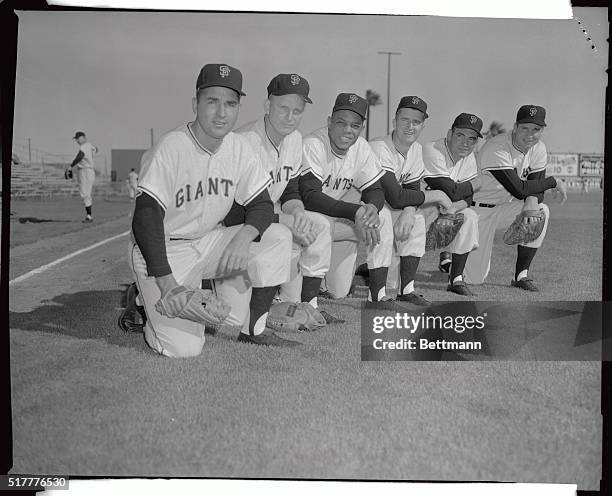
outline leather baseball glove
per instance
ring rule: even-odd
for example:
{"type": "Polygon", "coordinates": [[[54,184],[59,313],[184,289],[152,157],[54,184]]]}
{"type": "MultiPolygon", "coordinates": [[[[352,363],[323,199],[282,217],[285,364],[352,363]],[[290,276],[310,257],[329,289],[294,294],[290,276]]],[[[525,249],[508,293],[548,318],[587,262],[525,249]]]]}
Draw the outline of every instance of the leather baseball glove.
{"type": "Polygon", "coordinates": [[[539,237],[543,230],[546,217],[544,210],[524,210],[520,212],[512,223],[505,232],[503,236],[503,240],[507,245],[530,243],[539,237]]]}
{"type": "Polygon", "coordinates": [[[67,168],[65,171],[65,172],[64,176],[66,180],[69,180],[73,178],[73,172],[71,168],[67,168]]]}
{"type": "Polygon", "coordinates": [[[448,246],[453,241],[464,222],[464,215],[461,213],[440,213],[434,222],[430,226],[426,234],[426,251],[434,250],[448,246]]]}
{"type": "Polygon", "coordinates": [[[163,298],[159,299],[155,305],[155,309],[161,314],[169,318],[178,318],[185,319],[215,327],[220,325],[227,317],[230,311],[230,307],[226,304],[215,297],[211,290],[203,289],[190,288],[183,286],[177,286],[168,292],[163,298]]]}
{"type": "Polygon", "coordinates": [[[266,326],[276,331],[291,331],[295,332],[314,331],[326,325],[326,321],[319,311],[307,303],[302,302],[298,303],[286,302],[282,302],[272,305],[268,314],[266,326]]]}

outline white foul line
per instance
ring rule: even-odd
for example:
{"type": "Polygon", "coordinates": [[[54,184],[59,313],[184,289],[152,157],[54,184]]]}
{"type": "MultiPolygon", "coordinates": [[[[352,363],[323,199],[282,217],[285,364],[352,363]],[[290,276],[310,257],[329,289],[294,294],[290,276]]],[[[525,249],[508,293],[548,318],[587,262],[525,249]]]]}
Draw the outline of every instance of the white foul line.
{"type": "Polygon", "coordinates": [[[102,245],[124,236],[128,235],[131,231],[127,231],[89,246],[76,251],[70,254],[60,258],[54,261],[39,267],[28,272],[10,281],[9,282],[9,286],[23,281],[34,275],[39,274],[54,266],[83,253],[96,248],[102,245]]]}

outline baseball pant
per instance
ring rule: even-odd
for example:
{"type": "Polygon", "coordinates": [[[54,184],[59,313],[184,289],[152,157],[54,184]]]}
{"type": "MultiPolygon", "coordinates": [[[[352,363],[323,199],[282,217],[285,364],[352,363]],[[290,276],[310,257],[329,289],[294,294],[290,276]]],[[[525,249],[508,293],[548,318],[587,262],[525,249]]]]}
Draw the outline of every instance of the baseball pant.
{"type": "MultiPolygon", "coordinates": [[[[200,288],[202,279],[213,279],[215,291],[218,298],[231,306],[231,312],[224,324],[241,330],[248,326],[251,287],[272,287],[283,283],[289,280],[291,244],[291,233],[287,228],[278,224],[272,224],[263,234],[260,241],[251,243],[250,256],[247,271],[224,275],[217,266],[225,249],[242,226],[220,227],[195,240],[166,240],[167,257],[174,276],[179,285],[200,288]]],[[[144,305],[147,321],[144,329],[145,339],[148,345],[160,354],[170,357],[189,357],[199,355],[205,342],[205,326],[189,320],[177,318],[170,319],[155,311],[155,303],[160,299],[160,292],[154,277],[148,276],[145,261],[138,246],[132,240],[129,247],[129,261],[139,292],[140,303],[144,305]]]]}
{"type": "MultiPolygon", "coordinates": [[[[467,283],[474,284],[479,284],[483,283],[489,272],[494,238],[497,227],[508,227],[524,207],[524,202],[520,201],[511,201],[496,206],[492,208],[482,207],[473,207],[478,216],[479,245],[477,250],[470,254],[467,261],[464,272],[464,279],[467,283]]],[[[526,247],[538,248],[541,246],[546,234],[549,216],[549,209],[546,204],[541,203],[539,206],[545,212],[546,216],[543,230],[541,234],[535,241],[525,244],[526,247]]]]}
{"type": "Polygon", "coordinates": [[[76,179],[79,186],[79,193],[83,201],[85,207],[88,207],[92,205],[92,190],[95,178],[95,172],[93,168],[85,168],[77,166],[76,171],[76,179]]]}
{"type": "MultiPolygon", "coordinates": [[[[409,237],[405,240],[400,241],[394,238],[393,255],[387,278],[387,287],[394,290],[398,290],[400,283],[400,271],[399,273],[400,256],[412,256],[420,258],[424,255],[425,251],[426,231],[426,225],[425,218],[421,212],[417,209],[414,216],[414,223],[409,237]]],[[[394,226],[403,211],[398,210],[385,206],[384,209],[389,209],[394,226]]]]}
{"type": "Polygon", "coordinates": [[[137,189],[137,184],[134,184],[128,183],[128,192],[130,200],[133,200],[135,197],[137,189]]]}
{"type": "MultiPolygon", "coordinates": [[[[291,255],[291,273],[289,282],[281,285],[279,295],[280,301],[300,302],[301,298],[302,280],[303,276],[323,278],[329,269],[331,256],[331,242],[330,223],[323,215],[313,212],[307,211],[306,214],[319,233],[314,242],[306,248],[293,240],[291,255]]],[[[288,227],[293,225],[293,216],[280,213],[279,218],[280,223],[288,227]]]]}
{"type": "MultiPolygon", "coordinates": [[[[360,236],[353,221],[341,218],[326,217],[330,224],[332,243],[330,269],[324,279],[324,287],[334,298],[343,298],[349,293],[353,278],[360,236]]],[[[384,208],[379,212],[381,223],[379,228],[380,234],[380,243],[374,246],[368,245],[366,262],[369,269],[388,267],[391,263],[393,248],[393,226],[390,211],[384,208]]]]}

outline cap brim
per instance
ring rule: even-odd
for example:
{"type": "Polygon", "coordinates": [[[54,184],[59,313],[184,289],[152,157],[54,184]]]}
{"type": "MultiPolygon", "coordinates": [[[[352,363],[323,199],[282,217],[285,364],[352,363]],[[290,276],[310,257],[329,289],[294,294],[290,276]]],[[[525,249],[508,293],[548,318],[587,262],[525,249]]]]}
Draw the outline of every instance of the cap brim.
{"type": "Polygon", "coordinates": [[[246,96],[246,94],[242,91],[228,85],[216,84],[204,84],[206,85],[199,86],[196,91],[198,91],[205,88],[212,87],[223,87],[234,90],[235,91],[240,95],[242,96],[246,96]]]}
{"type": "Polygon", "coordinates": [[[292,92],[284,93],[277,93],[271,92],[273,93],[269,93],[268,96],[282,96],[286,95],[293,94],[297,95],[303,98],[306,103],[310,103],[311,104],[313,103],[311,99],[308,96],[297,93],[290,93],[292,92]]]}
{"type": "Polygon", "coordinates": [[[360,112],[356,111],[353,107],[347,106],[340,106],[333,108],[332,113],[333,113],[339,110],[348,110],[353,112],[360,116],[362,119],[366,120],[366,116],[362,115],[360,112]]]}
{"type": "Polygon", "coordinates": [[[532,123],[542,127],[546,127],[546,123],[542,122],[537,122],[531,119],[523,119],[516,121],[517,124],[524,123],[532,123]]]}
{"type": "Polygon", "coordinates": [[[403,108],[408,108],[420,111],[421,112],[422,112],[425,119],[429,117],[429,116],[426,111],[424,111],[419,108],[415,106],[409,105],[404,105],[397,108],[396,112],[402,109],[403,108]]]}

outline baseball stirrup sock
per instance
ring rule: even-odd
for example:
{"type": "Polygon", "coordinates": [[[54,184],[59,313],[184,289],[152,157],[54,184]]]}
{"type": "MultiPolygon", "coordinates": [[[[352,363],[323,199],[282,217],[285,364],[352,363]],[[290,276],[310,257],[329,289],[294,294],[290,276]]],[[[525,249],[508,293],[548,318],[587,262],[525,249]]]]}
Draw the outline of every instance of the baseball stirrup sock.
{"type": "Polygon", "coordinates": [[[521,275],[521,272],[529,270],[531,264],[537,252],[537,248],[528,247],[519,245],[517,247],[517,260],[515,270],[515,280],[518,280],[518,276],[521,275]]]}
{"type": "Polygon", "coordinates": [[[400,294],[407,294],[414,291],[414,281],[418,266],[420,261],[420,257],[410,256],[400,256],[400,294]]]}
{"type": "Polygon", "coordinates": [[[261,319],[261,317],[268,313],[274,297],[278,289],[278,285],[273,287],[253,288],[249,308],[250,308],[249,331],[249,335],[256,335],[261,333],[265,328],[265,319],[261,319]]]}
{"type": "Polygon", "coordinates": [[[457,254],[453,253],[452,258],[450,276],[450,281],[455,283],[455,279],[460,276],[462,277],[469,253],[469,252],[462,254],[457,254]]]}
{"type": "Polygon", "coordinates": [[[372,301],[379,301],[381,297],[385,296],[385,290],[388,271],[388,267],[379,267],[381,268],[369,269],[369,285],[370,293],[372,301]]]}
{"type": "Polygon", "coordinates": [[[309,303],[318,295],[321,284],[322,278],[312,277],[308,276],[304,276],[302,283],[301,297],[301,301],[309,303]]]}
{"type": "Polygon", "coordinates": [[[88,207],[85,207],[87,215],[91,216],[92,212],[92,207],[90,206],[86,206],[88,207]]]}

